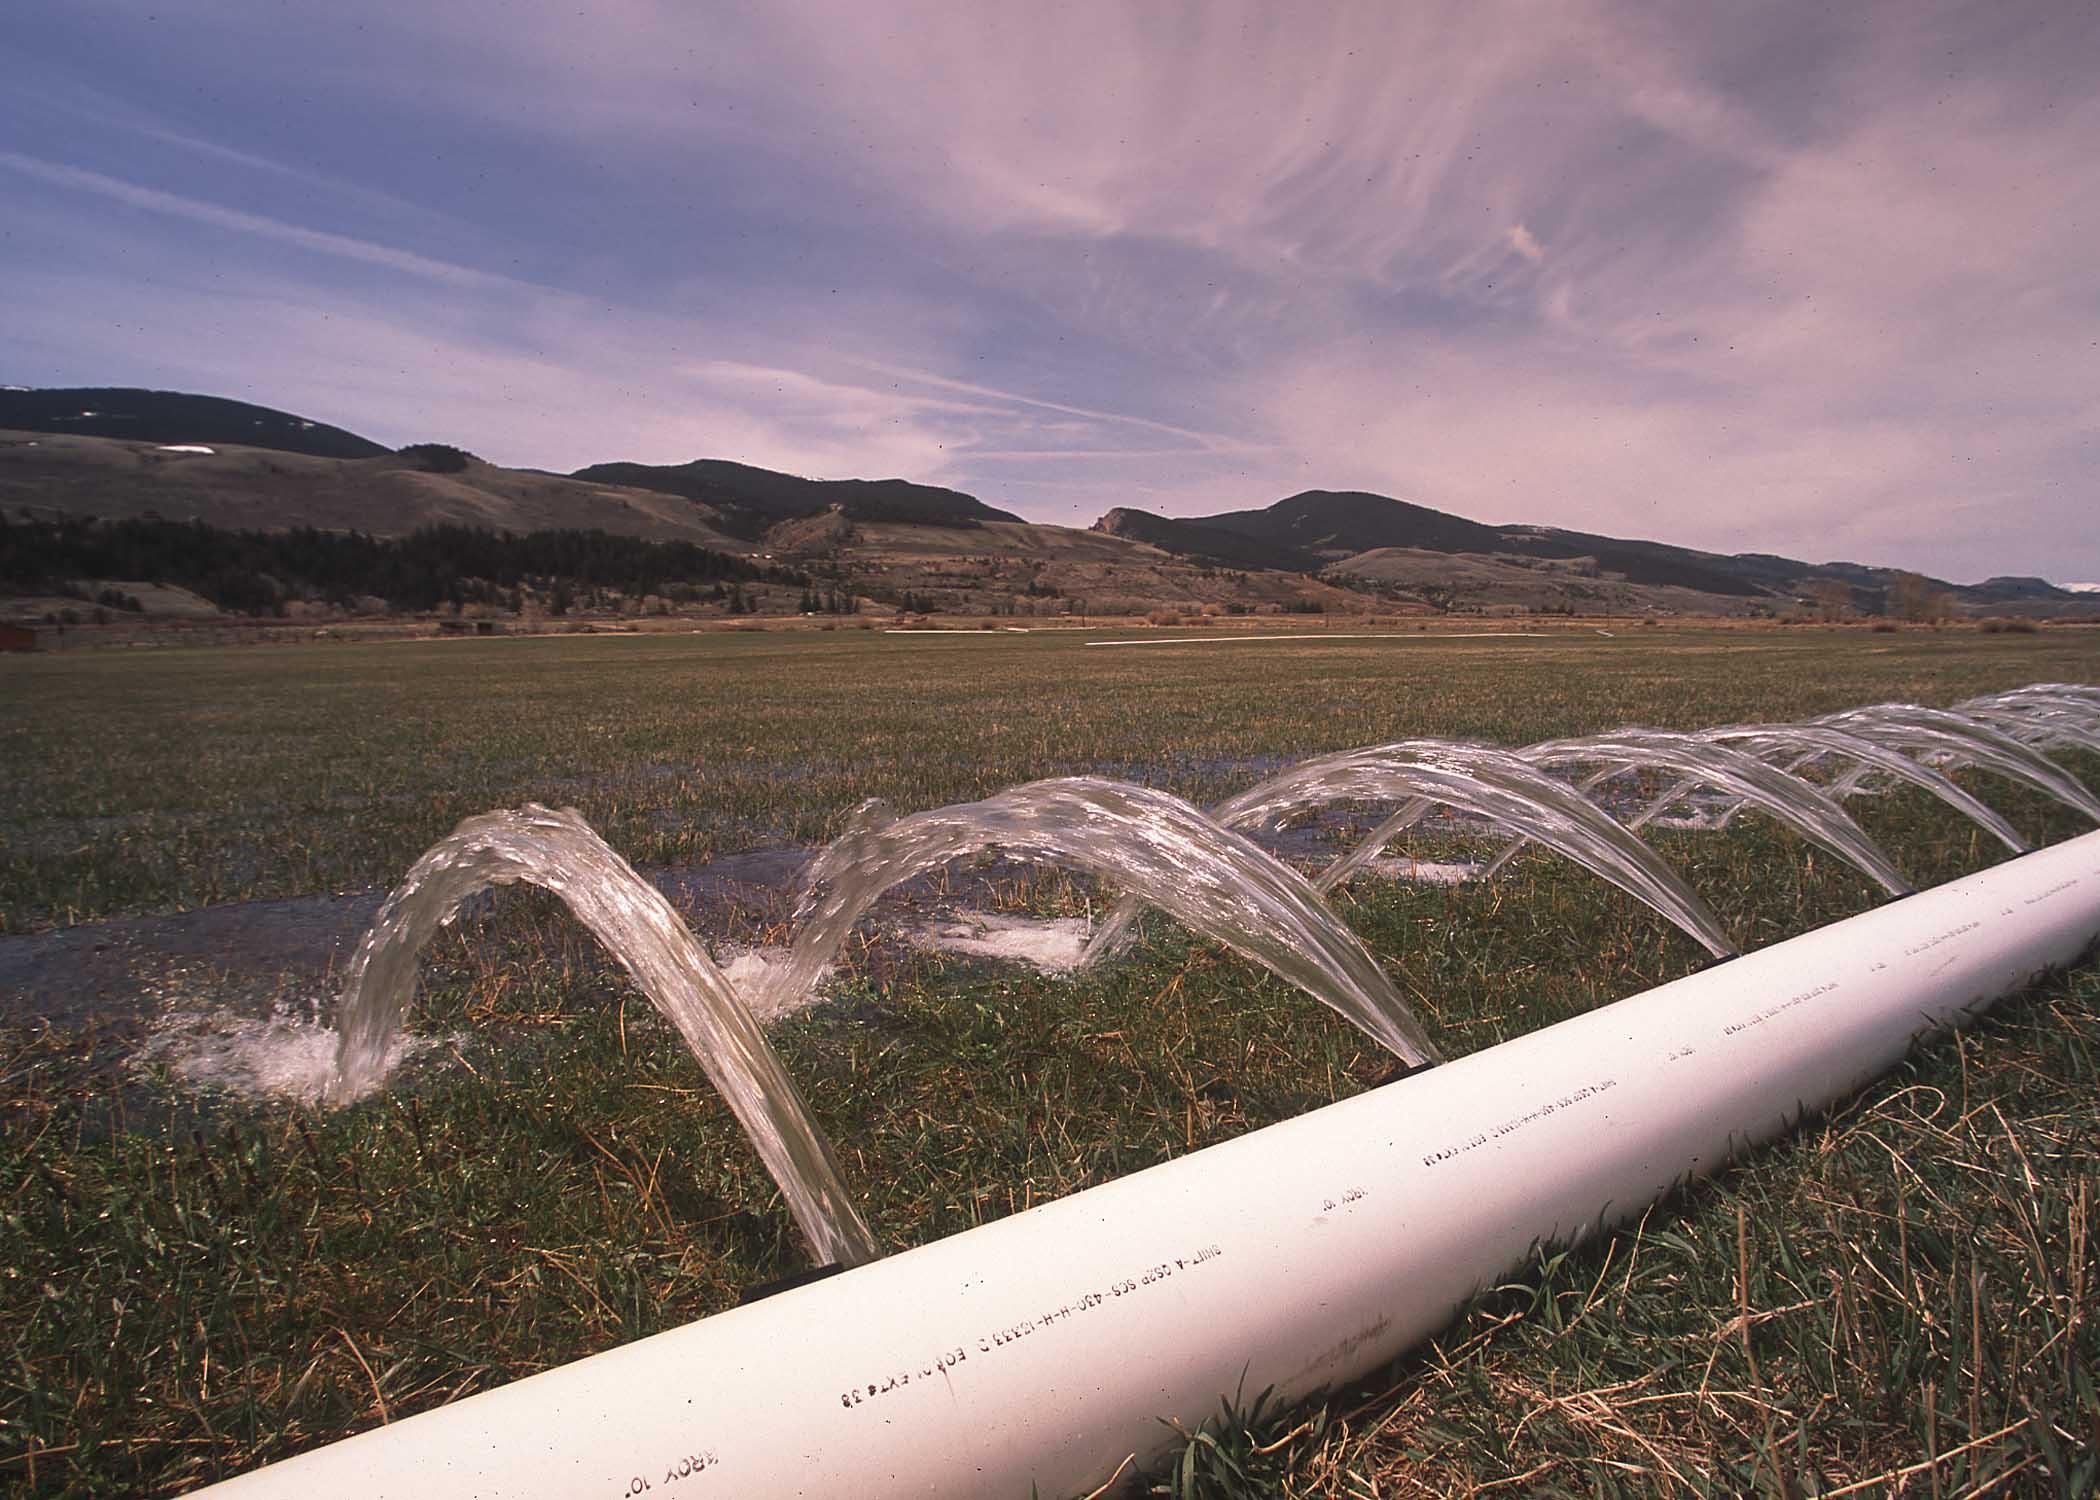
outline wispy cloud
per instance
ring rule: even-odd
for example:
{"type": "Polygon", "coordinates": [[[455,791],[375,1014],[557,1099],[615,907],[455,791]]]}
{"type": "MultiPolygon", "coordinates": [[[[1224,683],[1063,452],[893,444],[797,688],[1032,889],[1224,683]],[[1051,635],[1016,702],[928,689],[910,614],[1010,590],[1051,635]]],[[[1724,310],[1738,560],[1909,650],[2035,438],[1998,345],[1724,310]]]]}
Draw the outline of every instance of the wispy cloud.
{"type": "Polygon", "coordinates": [[[1184,438],[1203,449],[1215,452],[1255,451],[1264,445],[1250,445],[1239,440],[1126,413],[1062,403],[978,383],[966,381],[868,359],[855,359],[850,362],[903,382],[990,398],[1006,405],[1059,413],[1122,426],[1135,427],[1184,438]]]}
{"type": "Polygon", "coordinates": [[[253,236],[327,256],[379,267],[413,277],[465,288],[523,288],[523,284],[501,275],[429,257],[370,240],[315,229],[118,179],[96,172],[0,148],[0,166],[66,189],[92,194],[137,209],[178,218],[238,234],[253,236]]]}
{"type": "Polygon", "coordinates": [[[174,147],[173,154],[191,164],[199,161],[238,169],[241,174],[261,174],[302,201],[347,207],[363,217],[458,229],[449,215],[331,171],[216,140],[178,126],[162,115],[75,79],[64,80],[46,76],[13,80],[15,108],[27,114],[48,117],[70,127],[76,148],[83,137],[104,136],[121,144],[124,154],[135,158],[157,146],[174,147]]]}

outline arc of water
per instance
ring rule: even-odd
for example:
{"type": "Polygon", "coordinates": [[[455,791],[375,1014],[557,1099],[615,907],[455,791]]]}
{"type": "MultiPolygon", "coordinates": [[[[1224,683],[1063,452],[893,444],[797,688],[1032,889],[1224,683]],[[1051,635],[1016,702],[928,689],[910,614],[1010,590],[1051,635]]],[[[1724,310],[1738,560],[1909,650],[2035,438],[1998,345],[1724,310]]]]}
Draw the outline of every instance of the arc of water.
{"type": "Polygon", "coordinates": [[[1978,696],[1955,706],[1962,712],[1981,704],[2005,704],[2034,703],[2076,706],[2089,715],[2100,716],[2100,687],[2076,684],[2052,683],[2031,685],[1978,696]]]}
{"type": "Polygon", "coordinates": [[[1978,703],[2054,702],[2081,706],[2089,715],[2100,716],[2100,686],[2068,683],[2038,683],[1981,696],[1956,707],[1964,711],[1978,703]]]}
{"type": "MultiPolygon", "coordinates": [[[[1903,753],[1905,749],[1932,754],[1950,764],[1977,762],[2062,799],[2068,790],[2075,807],[2082,787],[2038,752],[2042,743],[2100,744],[2100,738],[2049,717],[2037,728],[2031,716],[2015,711],[2006,715],[2015,722],[1991,723],[1998,698],[2018,699],[2032,706],[2063,701],[2029,688],[1971,703],[1983,705],[1983,712],[1953,711],[1955,719],[1971,721],[1987,734],[1978,737],[1966,724],[1941,720],[1950,711],[1915,709],[1934,722],[1906,719],[1902,726],[1872,731],[1859,715],[1873,715],[1877,710],[1856,710],[1806,724],[1735,726],[1697,732],[1700,738],[1739,743],[1754,754],[1773,759],[1804,746],[1783,768],[1792,773],[1829,754],[1844,757],[1853,764],[1828,790],[1840,802],[1865,790],[1869,778],[1881,773],[1922,787],[1979,823],[2017,853],[2030,847],[2005,820],[1942,774],[1903,753]],[[1824,738],[1834,730],[1852,742],[1843,746],[1824,738]],[[2031,748],[2018,731],[2023,724],[2037,738],[2031,748]],[[2014,741],[2008,756],[2004,739],[2014,741]]],[[[1677,783],[1648,806],[1631,824],[1638,829],[1701,784],[1693,777],[1677,783]]],[[[1609,767],[1584,783],[1585,790],[1632,767],[1609,767]]],[[[1725,827],[1745,803],[1739,799],[1723,811],[1718,822],[1725,827]]]]}
{"type": "Polygon", "coordinates": [[[2045,748],[2068,744],[2093,752],[2100,746],[2100,698],[2066,693],[2027,695],[2003,695],[1998,699],[1959,705],[1960,709],[2045,748]]]}
{"type": "MultiPolygon", "coordinates": [[[[2100,824],[2100,802],[2079,780],[2032,747],[1966,714],[1908,704],[1885,704],[1829,715],[1815,722],[1832,724],[1855,735],[1891,745],[1945,765],[1975,764],[2031,786],[2100,824]]],[[[1862,774],[1854,770],[1846,781],[1862,774]]]]}
{"type": "Polygon", "coordinates": [[[856,1264],[879,1257],[880,1246],[843,1185],[836,1159],[802,1096],[747,1007],[662,894],[598,836],[574,809],[553,810],[534,804],[468,819],[420,858],[381,909],[349,964],[339,1012],[341,1037],[328,1091],[329,1102],[344,1103],[376,1086],[415,983],[418,952],[471,896],[488,887],[524,882],[553,891],[627,968],[651,1001],[679,1031],[748,1136],[820,1263],[856,1264]]]}
{"type": "Polygon", "coordinates": [[[1098,778],[1064,778],[1023,785],[978,802],[939,808],[887,821],[872,809],[820,855],[809,871],[803,930],[773,982],[775,997],[804,993],[881,891],[928,869],[986,850],[1072,867],[1106,878],[1312,994],[1411,1065],[1440,1060],[1432,1041],[1369,951],[1298,873],[1188,804],[1165,793],[1098,778]]]}
{"type": "MultiPolygon", "coordinates": [[[[1941,773],[1891,748],[1831,726],[1815,724],[1764,724],[1727,726],[1701,732],[1700,737],[1739,746],[1754,754],[1781,754],[1804,749],[1812,758],[1828,755],[1842,757],[1927,791],[1989,832],[2014,853],[2024,853],[2032,846],[2000,815],[1941,773]]],[[[1796,760],[1789,771],[1806,762],[1796,760]]]]}
{"type": "Polygon", "coordinates": [[[2031,705],[2049,709],[2070,709],[2089,719],[2100,718],[2100,689],[2070,684],[2036,684],[1978,696],[1956,705],[1957,711],[1971,712],[1979,707],[2031,705]]]}
{"type": "MultiPolygon", "coordinates": [[[[1707,777],[1696,774],[1681,777],[1645,806],[1624,825],[1636,832],[1649,826],[1671,808],[1680,804],[1711,783],[1707,777]]],[[[1636,773],[1642,766],[1631,762],[1606,763],[1578,781],[1577,786],[1584,794],[1594,794],[1613,780],[1636,773]]],[[[1724,830],[1753,799],[1739,795],[1727,802],[1709,826],[1724,830]]],[[[1504,848],[1487,866],[1482,878],[1500,869],[1525,848],[1529,840],[1519,839],[1504,848]]],[[[1797,775],[1802,768],[1827,753],[1820,749],[1810,749],[1795,756],[1782,767],[1787,773],[1797,775]]],[[[1770,759],[1770,754],[1750,745],[1749,752],[1770,759]]]]}
{"type": "MultiPolygon", "coordinates": [[[[1316,889],[1327,891],[1352,877],[1396,837],[1439,804],[1477,815],[1546,845],[1637,898],[1720,957],[1737,951],[1716,916],[1675,871],[1589,800],[1503,748],[1449,741],[1414,740],[1321,756],[1300,763],[1217,805],[1211,815],[1228,828],[1250,828],[1339,800],[1405,801],[1399,810],[1315,880],[1316,889]]],[[[1104,922],[1081,962],[1092,962],[1125,942],[1141,904],[1127,896],[1104,922]]]]}
{"type": "Polygon", "coordinates": [[[2100,694],[2093,697],[2061,690],[2022,689],[1973,699],[1958,705],[1956,711],[1986,722],[2022,741],[2043,749],[2067,745],[2100,754],[2100,694]]]}
{"type": "MultiPolygon", "coordinates": [[[[1603,813],[1601,804],[1596,803],[1592,795],[1611,780],[1630,773],[1637,768],[1629,763],[1602,767],[1577,783],[1577,790],[1603,813]]],[[[1518,837],[1510,842],[1487,863],[1478,877],[1484,880],[1490,878],[1506,866],[1531,843],[1529,837],[1518,837]]],[[[1697,789],[1702,783],[1695,779],[1679,782],[1667,796],[1665,806],[1697,789]]],[[[1731,808],[1721,819],[1723,827],[1735,809],[1731,808]]],[[[1638,828],[1645,819],[1630,826],[1638,828]]]]}
{"type": "Polygon", "coordinates": [[[1855,866],[1892,895],[1909,895],[1910,885],[1885,854],[1836,801],[1816,787],[1742,751],[1680,732],[1632,729],[1578,739],[1545,742],[1517,752],[1538,766],[1601,764],[1609,774],[1644,766],[1672,772],[1744,798],[1816,845],[1855,866]]]}
{"type": "MultiPolygon", "coordinates": [[[[1313,786],[1332,788],[1355,779],[1358,787],[1339,793],[1344,798],[1376,796],[1376,788],[1404,786],[1413,798],[1317,879],[1319,889],[1329,890],[1358,874],[1394,838],[1440,804],[1478,815],[1550,848],[1639,899],[1721,957],[1738,951],[1711,910],[1669,865],[1590,800],[1505,749],[1442,742],[1415,742],[1321,758],[1326,764],[1308,778],[1313,786]]],[[[1226,818],[1269,818],[1291,809],[1291,791],[1255,788],[1222,806],[1226,818]]],[[[1500,857],[1482,873],[1491,874],[1507,862],[1500,857]]]]}
{"type": "Polygon", "coordinates": [[[2014,706],[1984,706],[1963,710],[1972,716],[2038,749],[2070,747],[2100,754],[2100,728],[2088,723],[2083,715],[2073,716],[2039,704],[2028,703],[2014,706]]]}

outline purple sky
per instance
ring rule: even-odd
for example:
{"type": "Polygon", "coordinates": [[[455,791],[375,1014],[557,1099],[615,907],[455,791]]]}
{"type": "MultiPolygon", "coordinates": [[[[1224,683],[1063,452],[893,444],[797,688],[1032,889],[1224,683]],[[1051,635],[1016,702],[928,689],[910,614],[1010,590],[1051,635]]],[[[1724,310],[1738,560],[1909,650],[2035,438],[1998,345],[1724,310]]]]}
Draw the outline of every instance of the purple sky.
{"type": "Polygon", "coordinates": [[[394,443],[442,439],[512,465],[726,457],[819,476],[894,475],[953,485],[1037,519],[1084,524],[1114,504],[1185,514],[1265,504],[1303,487],[1368,488],[1480,519],[1558,524],[1715,548],[1905,564],[1961,580],[2008,572],[2100,579],[2100,8],[2075,4],[1282,4],[806,4],[369,0],[337,5],[16,0],[0,18],[0,382],[150,385],[258,399],[394,443]]]}

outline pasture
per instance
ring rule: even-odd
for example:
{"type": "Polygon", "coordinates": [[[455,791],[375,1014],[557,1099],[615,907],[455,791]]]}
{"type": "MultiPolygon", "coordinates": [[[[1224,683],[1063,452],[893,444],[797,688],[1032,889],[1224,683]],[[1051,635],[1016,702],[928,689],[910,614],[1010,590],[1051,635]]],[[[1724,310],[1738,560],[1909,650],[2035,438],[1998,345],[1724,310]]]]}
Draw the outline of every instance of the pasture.
{"type": "MultiPolygon", "coordinates": [[[[1636,723],[1668,728],[1792,718],[1893,698],[1939,704],[2037,680],[2100,682],[2100,632],[1623,629],[1096,648],[1109,634],[572,636],[0,660],[0,951],[218,905],[384,888],[465,815],[530,801],[574,806],[632,863],[652,871],[824,840],[869,796],[912,811],[1058,774],[1120,776],[1208,803],[1303,755],[1421,734],[1519,743],[1636,723]]],[[[0,1328],[0,1478],[43,1494],[175,1491],[714,1311],[801,1260],[777,1195],[677,1038],[551,898],[506,892],[430,951],[414,1029],[448,1040],[392,1090],[341,1112],[203,1096],[164,1070],[119,1072],[92,1016],[0,1003],[0,1328]]],[[[1279,1413],[1245,1392],[1157,1483],[1187,1494],[1443,1495],[1496,1485],[1559,1494],[2092,1493],[2100,1463],[2094,1200],[2100,1199],[2100,975],[2087,965],[1940,1044],[1787,1142],[1483,1293],[1443,1336],[1364,1387],[1279,1413]]],[[[948,1234],[1374,1086],[1389,1070],[1332,1014],[1228,953],[1157,921],[1132,956],[1080,981],[870,941],[776,1037],[886,1241],[905,1246],[948,1234]]],[[[1527,855],[1491,885],[1430,888],[1362,880],[1336,899],[1449,1054],[1468,1052],[1687,972],[1704,954],[1635,902],[1553,859],[1527,855]]],[[[1868,883],[1755,817],[1727,833],[1658,833],[1653,842],[1753,947],[1868,907],[1868,883]]],[[[1891,794],[1853,808],[1920,886],[1990,863],[1999,852],[1937,803],[1891,794]]],[[[1031,916],[1098,914],[1100,893],[1047,871],[1000,876],[977,897],[1031,916]]],[[[1985,777],[1973,786],[2037,840],[2079,832],[2076,816],[1985,777]]],[[[782,911],[745,913],[729,933],[695,910],[701,937],[777,942],[782,911]]],[[[279,995],[326,998],[326,974],[251,975],[279,995]]],[[[213,1004],[211,965],[155,1004],[213,1004]]]]}

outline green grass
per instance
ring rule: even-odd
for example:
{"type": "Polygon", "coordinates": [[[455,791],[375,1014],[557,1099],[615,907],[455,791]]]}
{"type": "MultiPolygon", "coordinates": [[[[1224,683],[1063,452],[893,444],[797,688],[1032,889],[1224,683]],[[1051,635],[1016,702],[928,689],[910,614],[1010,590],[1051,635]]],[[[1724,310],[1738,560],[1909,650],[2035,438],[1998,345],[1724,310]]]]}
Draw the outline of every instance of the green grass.
{"type": "MultiPolygon", "coordinates": [[[[2039,678],[2100,679],[2100,638],[1642,633],[1642,639],[1087,650],[1069,639],[774,637],[509,642],[51,659],[0,667],[8,766],[6,909],[11,927],[387,881],[462,815],[532,797],[572,803],[643,863],[822,833],[863,795],[921,807],[1058,771],[1118,770],[1205,797],[1254,779],[1232,763],[1425,732],[1521,741],[1613,725],[1788,717],[1895,696],[1938,702],[2039,678]],[[146,844],[175,829],[181,852],[149,856],[146,844]]],[[[150,1088],[131,1129],[106,1130],[107,1086],[77,1032],[25,1022],[0,1031],[0,1479],[43,1494],[175,1491],[713,1311],[800,1258],[776,1194],[678,1041],[549,898],[515,892],[431,952],[418,1028],[500,1038],[349,1111],[218,1108],[171,1130],[150,1088]]],[[[1965,1040],[1947,1040],[1791,1140],[1482,1296],[1430,1347],[1324,1406],[1260,1411],[1251,1391],[1155,1483],[1193,1494],[1702,1493],[1812,1494],[1902,1471],[1903,1494],[2090,1493],[2100,1442],[2092,1207],[2100,1200],[2100,981],[2089,967],[2008,1006],[1965,1040]]],[[[1357,1092],[1387,1068],[1327,1011],[1210,946],[1163,927],[1131,960],[1083,984],[922,956],[883,978],[849,966],[831,1003],[782,1024],[778,1042],[887,1240],[918,1244],[1357,1092]]],[[[1341,905],[1450,1052],[1471,1051],[1685,972],[1703,955],[1633,903],[1548,858],[1526,858],[1490,890],[1352,886],[1341,905]]],[[[1658,838],[1733,929],[1759,945],[1872,905],[1866,884],[1755,819],[1730,834],[1658,838]]],[[[1989,863],[1994,852],[1930,801],[1902,794],[1860,804],[1862,817],[1922,885],[1989,863]]],[[[2024,829],[2055,838],[2078,825],[2031,798],[1979,783],[2024,829]]],[[[1051,912],[1081,898],[1058,879],[1013,888],[1012,903],[1051,912]]]]}
{"type": "Polygon", "coordinates": [[[385,885],[464,816],[529,800],[574,806],[638,864],[680,863],[765,844],[820,840],[859,799],[879,795],[907,809],[983,795],[1034,777],[1095,771],[1137,777],[1188,797],[1215,798],[1251,780],[1235,763],[1258,757],[1293,757],[1420,732],[1514,742],[1634,723],[1686,728],[1782,712],[1798,715],[1899,696],[1938,702],[2035,679],[2096,676],[2100,632],[2063,629],[2033,637],[1845,632],[1566,632],[1538,640],[1436,640],[1088,649],[1077,635],[899,637],[876,634],[528,638],[217,651],[150,651],[0,658],[0,932],[232,900],[385,885]]]}

